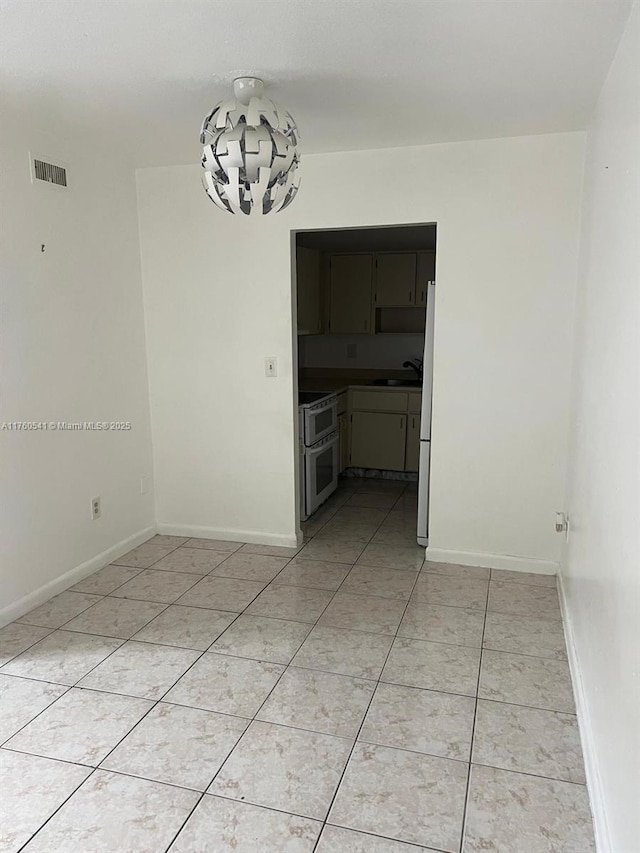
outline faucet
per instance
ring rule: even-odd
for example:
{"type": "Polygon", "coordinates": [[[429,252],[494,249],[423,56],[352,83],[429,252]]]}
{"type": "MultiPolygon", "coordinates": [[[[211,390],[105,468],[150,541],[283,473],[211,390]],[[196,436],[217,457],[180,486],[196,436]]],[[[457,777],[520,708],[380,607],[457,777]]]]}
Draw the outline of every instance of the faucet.
{"type": "Polygon", "coordinates": [[[416,372],[418,380],[422,381],[423,375],[423,361],[421,358],[417,358],[412,361],[408,360],[402,363],[403,368],[411,368],[416,372]]]}

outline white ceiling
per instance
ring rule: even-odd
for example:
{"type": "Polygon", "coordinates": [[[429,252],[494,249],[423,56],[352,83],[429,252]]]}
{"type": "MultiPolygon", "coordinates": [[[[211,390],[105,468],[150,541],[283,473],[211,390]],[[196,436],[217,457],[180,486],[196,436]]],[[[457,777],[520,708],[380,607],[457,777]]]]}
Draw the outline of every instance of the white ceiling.
{"type": "Polygon", "coordinates": [[[303,153],[386,147],[584,129],[630,10],[630,0],[335,0],[0,0],[0,93],[4,101],[27,105],[44,128],[72,128],[75,134],[112,145],[137,166],[198,162],[201,118],[229,90],[228,84],[237,75],[253,73],[266,79],[269,95],[292,111],[302,132],[303,153]]]}

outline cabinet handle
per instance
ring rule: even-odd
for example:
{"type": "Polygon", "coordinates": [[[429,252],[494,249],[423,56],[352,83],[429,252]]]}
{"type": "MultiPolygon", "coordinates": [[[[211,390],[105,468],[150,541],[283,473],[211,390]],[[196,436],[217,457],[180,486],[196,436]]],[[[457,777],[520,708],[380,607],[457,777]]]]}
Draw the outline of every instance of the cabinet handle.
{"type": "Polygon", "coordinates": [[[368,327],[368,321],[366,320],[364,320],[364,330],[366,331],[368,327]]]}
{"type": "Polygon", "coordinates": [[[411,290],[410,289],[409,296],[409,302],[412,302],[413,300],[413,294],[411,290]]]}

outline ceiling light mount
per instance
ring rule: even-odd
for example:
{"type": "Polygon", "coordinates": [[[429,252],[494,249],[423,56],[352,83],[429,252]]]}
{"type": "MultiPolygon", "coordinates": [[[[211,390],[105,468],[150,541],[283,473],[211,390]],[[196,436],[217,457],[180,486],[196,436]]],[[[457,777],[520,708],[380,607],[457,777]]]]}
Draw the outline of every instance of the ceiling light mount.
{"type": "Polygon", "coordinates": [[[285,209],[295,196],[299,185],[298,167],[300,160],[297,126],[291,115],[264,96],[264,82],[257,77],[239,77],[233,83],[234,97],[219,103],[204,120],[200,140],[204,147],[202,162],[204,170],[203,185],[210,199],[220,208],[231,213],[262,214],[285,209]]]}

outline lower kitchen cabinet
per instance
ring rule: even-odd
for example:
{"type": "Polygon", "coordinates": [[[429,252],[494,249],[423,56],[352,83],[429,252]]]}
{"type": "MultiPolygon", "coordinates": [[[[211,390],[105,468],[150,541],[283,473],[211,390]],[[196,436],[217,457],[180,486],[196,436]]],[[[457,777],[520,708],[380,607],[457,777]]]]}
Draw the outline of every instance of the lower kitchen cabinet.
{"type": "Polygon", "coordinates": [[[401,471],[405,470],[405,458],[407,423],[408,414],[400,414],[354,411],[351,416],[350,467],[401,471]]]}
{"type": "Polygon", "coordinates": [[[342,473],[349,465],[349,422],[346,413],[338,415],[339,437],[339,473],[342,473]]]}
{"type": "Polygon", "coordinates": [[[417,472],[419,468],[420,442],[420,415],[416,414],[408,414],[408,419],[406,435],[406,442],[405,463],[404,470],[408,472],[417,472]]]}

